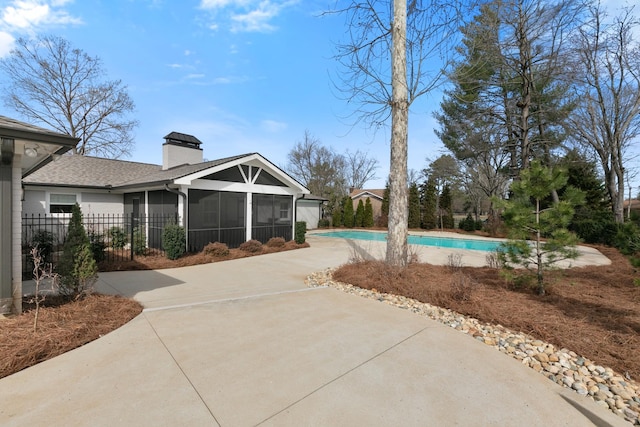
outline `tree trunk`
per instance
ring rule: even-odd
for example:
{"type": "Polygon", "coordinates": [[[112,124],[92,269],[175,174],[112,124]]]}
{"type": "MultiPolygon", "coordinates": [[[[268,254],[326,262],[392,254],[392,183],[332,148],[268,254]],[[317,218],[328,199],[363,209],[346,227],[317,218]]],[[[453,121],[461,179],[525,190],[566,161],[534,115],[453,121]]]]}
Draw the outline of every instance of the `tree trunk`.
{"type": "Polygon", "coordinates": [[[406,24],[407,14],[406,0],[394,0],[394,21],[392,25],[392,125],[389,185],[390,190],[388,234],[386,260],[388,264],[396,266],[406,266],[407,260],[408,210],[407,177],[408,106],[408,95],[406,71],[406,24]]]}

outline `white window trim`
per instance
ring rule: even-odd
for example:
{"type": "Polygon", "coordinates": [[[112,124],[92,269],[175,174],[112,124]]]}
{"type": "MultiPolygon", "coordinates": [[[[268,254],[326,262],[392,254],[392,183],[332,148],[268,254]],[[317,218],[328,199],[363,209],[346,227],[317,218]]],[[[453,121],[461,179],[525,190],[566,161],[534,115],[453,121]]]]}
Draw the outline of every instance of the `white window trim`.
{"type": "Polygon", "coordinates": [[[53,194],[70,195],[74,195],[76,199],[76,203],[77,203],[81,206],[81,192],[61,191],[46,191],[46,204],[45,211],[47,215],[53,215],[51,216],[66,218],[64,217],[69,217],[72,215],[69,213],[51,213],[51,195],[53,194]]]}

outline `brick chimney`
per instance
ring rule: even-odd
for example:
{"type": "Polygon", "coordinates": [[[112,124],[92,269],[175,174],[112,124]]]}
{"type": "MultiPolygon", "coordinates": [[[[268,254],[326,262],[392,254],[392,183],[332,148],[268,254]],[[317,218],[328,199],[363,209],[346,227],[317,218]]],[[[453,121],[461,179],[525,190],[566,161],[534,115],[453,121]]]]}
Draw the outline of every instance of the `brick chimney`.
{"type": "Polygon", "coordinates": [[[199,146],[203,143],[195,137],[191,135],[176,132],[172,132],[164,137],[165,141],[163,145],[163,170],[186,164],[194,164],[203,162],[203,151],[199,146]]]}

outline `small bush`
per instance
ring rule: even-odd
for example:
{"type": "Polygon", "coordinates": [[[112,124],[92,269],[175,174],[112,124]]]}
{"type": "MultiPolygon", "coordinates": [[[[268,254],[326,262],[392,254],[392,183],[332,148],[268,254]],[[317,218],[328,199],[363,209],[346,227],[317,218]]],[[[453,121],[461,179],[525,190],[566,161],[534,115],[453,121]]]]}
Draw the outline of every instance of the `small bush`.
{"type": "Polygon", "coordinates": [[[218,258],[228,256],[230,252],[228,247],[226,244],[218,242],[214,242],[206,245],[203,249],[203,253],[206,255],[218,258]]]}
{"type": "Polygon", "coordinates": [[[299,221],[295,223],[295,239],[294,239],[297,244],[301,244],[305,243],[305,236],[307,229],[306,224],[307,223],[303,221],[299,221]]]}
{"type": "Polygon", "coordinates": [[[140,227],[135,227],[133,230],[133,251],[135,255],[144,255],[146,251],[147,246],[146,245],[146,237],[144,228],[140,227]]]}
{"type": "Polygon", "coordinates": [[[186,250],[186,240],[184,228],[176,224],[169,224],[164,227],[162,235],[162,241],[165,252],[168,259],[175,260],[184,254],[186,250]]]}
{"type": "Polygon", "coordinates": [[[472,278],[468,275],[459,271],[453,273],[451,277],[451,296],[453,300],[460,301],[468,301],[472,299],[472,295],[475,288],[476,284],[472,278]]]}
{"type": "Polygon", "coordinates": [[[252,253],[256,253],[262,251],[262,243],[256,240],[250,240],[241,244],[239,247],[240,250],[245,252],[252,253]]]}
{"type": "Polygon", "coordinates": [[[628,222],[623,224],[618,225],[618,229],[613,239],[613,246],[617,248],[622,254],[629,256],[640,252],[640,228],[632,222],[628,222]]]}
{"type": "Polygon", "coordinates": [[[52,262],[51,256],[53,251],[53,248],[56,238],[55,234],[46,230],[38,230],[34,235],[31,242],[31,247],[36,247],[40,253],[42,264],[44,265],[52,262]]]}
{"type": "Polygon", "coordinates": [[[105,254],[106,245],[103,234],[94,232],[89,232],[88,235],[90,243],[90,248],[94,258],[96,262],[104,261],[106,257],[105,254]]]}
{"type": "Polygon", "coordinates": [[[473,218],[471,214],[472,213],[468,213],[466,217],[459,222],[459,228],[465,231],[470,232],[475,230],[476,228],[476,222],[473,218]]]}
{"type": "Polygon", "coordinates": [[[284,247],[286,242],[284,238],[280,237],[272,237],[266,244],[266,246],[272,248],[277,248],[284,247]]]}
{"type": "Polygon", "coordinates": [[[108,236],[110,240],[110,244],[111,248],[116,249],[123,249],[127,242],[127,236],[123,229],[117,226],[112,226],[108,231],[108,236]]]}
{"type": "Polygon", "coordinates": [[[318,221],[318,228],[326,228],[330,227],[331,223],[329,219],[325,218],[323,218],[318,221]]]}

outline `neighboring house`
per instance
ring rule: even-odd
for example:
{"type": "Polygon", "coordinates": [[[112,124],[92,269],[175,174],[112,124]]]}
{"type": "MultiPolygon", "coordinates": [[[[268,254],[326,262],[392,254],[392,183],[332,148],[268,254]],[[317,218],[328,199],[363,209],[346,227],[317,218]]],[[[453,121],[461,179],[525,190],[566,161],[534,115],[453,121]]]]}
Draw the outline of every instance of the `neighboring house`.
{"type": "Polygon", "coordinates": [[[377,224],[380,217],[382,213],[381,211],[384,194],[385,189],[351,189],[349,195],[353,202],[354,212],[357,208],[359,201],[362,200],[363,204],[366,204],[366,199],[369,198],[372,206],[374,222],[377,224]]]}
{"type": "Polygon", "coordinates": [[[22,267],[21,234],[22,189],[21,181],[55,158],[76,146],[79,139],[4,117],[0,115],[0,136],[1,140],[0,151],[0,314],[22,311],[22,267]]]}
{"type": "MultiPolygon", "coordinates": [[[[190,135],[173,132],[164,137],[162,165],[149,164],[84,156],[63,156],[32,174],[23,180],[24,194],[23,212],[27,215],[43,214],[65,216],[69,213],[73,204],[78,203],[85,215],[98,214],[131,215],[144,221],[151,216],[168,215],[176,218],[186,229],[188,251],[199,251],[208,243],[218,241],[235,248],[247,240],[255,239],[264,243],[272,237],[293,238],[297,207],[304,207],[304,218],[312,229],[317,225],[320,200],[309,200],[309,190],[258,153],[245,154],[204,162],[201,141],[190,135]],[[314,204],[316,216],[310,215],[308,203],[314,204]]],[[[158,247],[159,242],[148,242],[151,247],[158,247]]],[[[140,224],[149,228],[149,222],[140,224]]]]}

